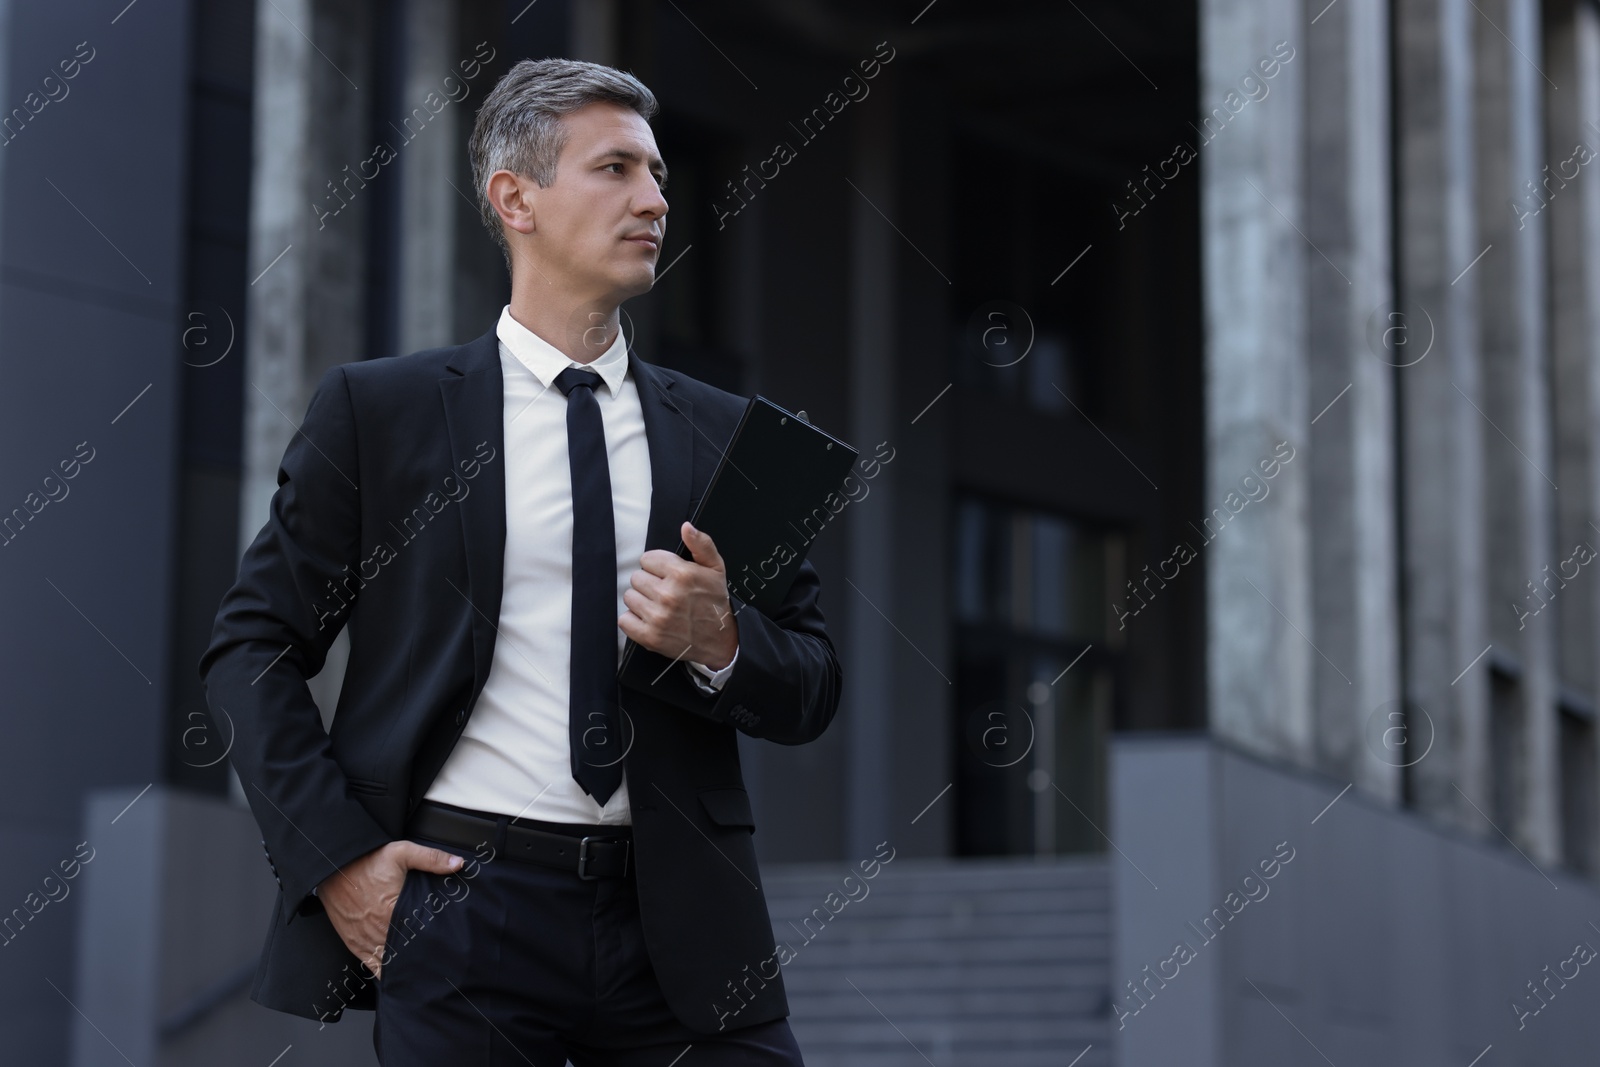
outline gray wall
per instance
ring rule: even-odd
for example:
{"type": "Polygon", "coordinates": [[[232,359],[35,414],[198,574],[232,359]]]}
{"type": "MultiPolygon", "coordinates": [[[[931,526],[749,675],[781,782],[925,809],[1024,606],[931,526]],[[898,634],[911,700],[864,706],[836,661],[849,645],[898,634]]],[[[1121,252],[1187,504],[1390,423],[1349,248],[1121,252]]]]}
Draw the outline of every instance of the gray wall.
{"type": "Polygon", "coordinates": [[[1272,766],[1213,739],[1123,736],[1111,745],[1111,865],[1113,1037],[1124,1065],[1181,1063],[1194,1067],[1248,1067],[1324,1061],[1373,1067],[1465,1067],[1492,1045],[1484,1064],[1557,1064],[1592,1059],[1600,1000],[1600,970],[1584,965],[1538,1014],[1519,1020],[1511,1005],[1570,956],[1579,941],[1600,950],[1600,893],[1560,868],[1539,869],[1513,849],[1446,831],[1416,815],[1378,806],[1342,781],[1272,766]],[[1165,986],[1152,979],[1148,1003],[1133,999],[1126,983],[1159,973],[1180,940],[1196,954],[1165,986]],[[1269,881],[1255,880],[1229,905],[1226,897],[1285,841],[1294,854],[1269,881]],[[1193,928],[1217,907],[1237,910],[1207,944],[1193,928]]]}
{"type": "MultiPolygon", "coordinates": [[[[139,3],[117,17],[126,0],[98,0],[80,4],[13,4],[4,34],[3,108],[21,107],[78,49],[91,58],[71,80],[50,83],[57,100],[43,106],[4,147],[0,270],[0,515],[25,514],[0,552],[0,601],[8,607],[0,665],[6,684],[5,742],[0,750],[0,913],[22,907],[81,840],[82,796],[95,785],[141,788],[162,776],[170,683],[167,638],[174,583],[179,392],[191,10],[184,0],[139,3]],[[80,446],[88,461],[63,482],[59,463],[73,459],[80,446]]],[[[0,951],[0,1024],[12,1062],[63,1063],[74,984],[74,936],[81,900],[71,895],[40,909],[0,951]]]]}
{"type": "Polygon", "coordinates": [[[133,788],[99,791],[88,799],[79,840],[88,842],[93,854],[74,880],[70,903],[80,924],[76,986],[62,986],[79,1010],[61,1028],[70,1038],[70,1055],[63,1059],[28,1058],[29,1063],[64,1062],[76,1067],[110,1067],[131,1062],[143,1067],[202,1067],[220,1062],[267,1065],[286,1052],[281,1064],[374,1064],[371,1012],[350,1012],[331,1026],[262,1008],[247,999],[274,906],[275,887],[260,850],[258,831],[247,808],[229,802],[156,786],[145,793],[133,788]]]}

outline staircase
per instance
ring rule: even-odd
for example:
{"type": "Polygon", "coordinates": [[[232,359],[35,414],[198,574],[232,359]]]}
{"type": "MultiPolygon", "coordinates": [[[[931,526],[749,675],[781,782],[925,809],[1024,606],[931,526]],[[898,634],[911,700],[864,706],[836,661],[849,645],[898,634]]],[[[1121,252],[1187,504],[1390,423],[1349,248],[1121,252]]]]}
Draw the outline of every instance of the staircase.
{"type": "Polygon", "coordinates": [[[1091,856],[1052,859],[894,860],[869,881],[843,881],[853,870],[846,864],[774,865],[763,868],[763,881],[779,945],[790,944],[796,955],[782,967],[794,1031],[809,1067],[1110,1067],[1111,1057],[1108,872],[1103,857],[1091,856]]]}

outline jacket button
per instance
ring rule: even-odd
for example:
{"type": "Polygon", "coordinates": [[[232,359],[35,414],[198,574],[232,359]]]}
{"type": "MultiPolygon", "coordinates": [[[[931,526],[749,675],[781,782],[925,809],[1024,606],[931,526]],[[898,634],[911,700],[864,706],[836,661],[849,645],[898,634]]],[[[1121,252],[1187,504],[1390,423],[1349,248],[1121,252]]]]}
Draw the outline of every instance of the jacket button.
{"type": "Polygon", "coordinates": [[[458,726],[464,725],[467,719],[468,712],[467,708],[463,707],[456,713],[455,722],[458,726]]]}

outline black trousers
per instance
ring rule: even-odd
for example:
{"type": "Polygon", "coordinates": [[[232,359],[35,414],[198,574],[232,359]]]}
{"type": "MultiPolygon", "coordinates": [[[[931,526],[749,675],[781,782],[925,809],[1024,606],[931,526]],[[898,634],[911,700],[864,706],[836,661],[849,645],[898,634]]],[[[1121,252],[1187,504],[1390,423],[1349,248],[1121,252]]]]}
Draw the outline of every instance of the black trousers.
{"type": "MultiPolygon", "coordinates": [[[[408,834],[408,839],[464,857],[473,877],[409,870],[394,911],[377,996],[373,1042],[382,1067],[562,1067],[570,1060],[573,1067],[804,1067],[786,1018],[707,1036],[688,1029],[670,1012],[645,949],[634,875],[586,880],[573,873],[508,857],[501,839],[491,859],[459,845],[408,834]]],[[[605,833],[605,827],[587,827],[572,832],[605,833]]],[[[523,819],[541,829],[552,825],[523,819]]]]}

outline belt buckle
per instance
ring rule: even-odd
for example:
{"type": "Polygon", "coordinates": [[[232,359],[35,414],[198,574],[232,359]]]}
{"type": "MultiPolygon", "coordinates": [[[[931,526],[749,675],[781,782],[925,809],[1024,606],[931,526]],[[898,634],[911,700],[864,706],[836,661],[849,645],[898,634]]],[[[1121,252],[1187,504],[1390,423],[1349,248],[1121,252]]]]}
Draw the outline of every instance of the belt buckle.
{"type": "Polygon", "coordinates": [[[590,841],[594,839],[590,836],[584,836],[581,840],[577,872],[580,879],[587,880],[598,880],[599,876],[586,873],[586,866],[589,855],[588,848],[590,841]]]}
{"type": "MultiPolygon", "coordinates": [[[[602,836],[584,836],[580,841],[580,848],[577,872],[580,879],[587,880],[598,880],[600,876],[587,873],[586,865],[589,858],[589,844],[591,840],[614,841],[618,839],[602,836]]],[[[627,873],[629,854],[631,850],[631,841],[625,839],[620,842],[624,844],[623,875],[627,873]]]]}

